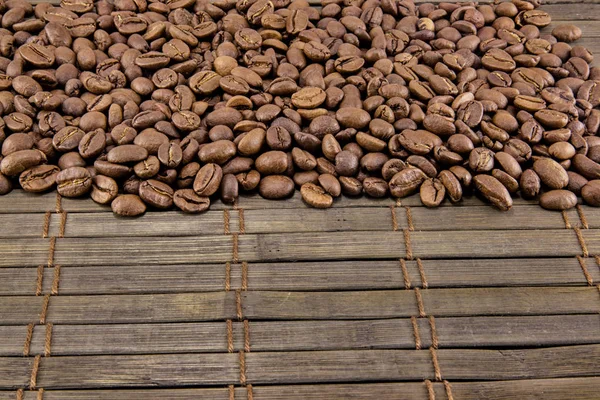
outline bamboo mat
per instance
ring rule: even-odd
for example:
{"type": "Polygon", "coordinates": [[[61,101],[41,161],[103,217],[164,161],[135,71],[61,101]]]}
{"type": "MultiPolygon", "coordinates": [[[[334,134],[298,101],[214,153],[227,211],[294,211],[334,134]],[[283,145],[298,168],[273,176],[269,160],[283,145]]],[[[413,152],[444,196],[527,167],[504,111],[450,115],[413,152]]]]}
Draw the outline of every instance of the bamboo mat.
{"type": "MultiPolygon", "coordinates": [[[[419,199],[339,199],[331,210],[307,209],[298,195],[280,203],[252,196],[240,198],[235,207],[216,202],[206,214],[191,216],[175,212],[148,213],[139,219],[120,219],[90,200],[60,199],[55,193],[36,196],[17,191],[0,199],[0,400],[76,400],[143,399],[286,400],[347,399],[410,400],[600,399],[600,210],[584,206],[562,213],[543,211],[534,202],[516,199],[514,209],[502,214],[473,197],[432,210],[421,207],[419,199]]],[[[563,1],[549,1],[543,7],[556,19],[581,25],[584,35],[580,43],[600,55],[600,4],[596,1],[563,1]]]]}
{"type": "Polygon", "coordinates": [[[306,208],[299,196],[278,203],[253,196],[241,197],[234,207],[216,202],[208,213],[192,216],[174,212],[150,212],[138,219],[121,219],[92,201],[61,198],[54,193],[34,196],[17,190],[0,201],[0,400],[19,399],[337,399],[359,398],[370,399],[598,399],[600,376],[600,211],[583,205],[563,213],[544,211],[533,202],[517,199],[512,210],[503,214],[471,196],[458,205],[445,204],[438,209],[423,208],[417,196],[401,200],[343,199],[327,211],[306,208]]]}

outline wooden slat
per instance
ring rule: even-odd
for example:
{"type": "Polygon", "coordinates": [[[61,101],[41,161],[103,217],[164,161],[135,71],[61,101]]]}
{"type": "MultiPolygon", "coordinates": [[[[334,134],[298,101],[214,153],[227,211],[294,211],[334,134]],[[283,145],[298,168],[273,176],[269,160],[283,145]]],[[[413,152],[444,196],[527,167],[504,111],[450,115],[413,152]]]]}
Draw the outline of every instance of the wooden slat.
{"type": "Polygon", "coordinates": [[[33,358],[15,357],[0,357],[0,389],[15,389],[21,387],[28,387],[30,380],[30,376],[33,363],[33,358]]]}
{"type": "Polygon", "coordinates": [[[210,293],[186,293],[149,295],[93,296],[55,296],[51,298],[47,320],[56,323],[70,323],[74,324],[89,323],[135,323],[158,322],[205,321],[221,320],[229,318],[235,318],[235,292],[212,292],[210,293]]]}
{"type": "MultiPolygon", "coordinates": [[[[541,9],[549,13],[554,21],[568,20],[573,21],[578,21],[575,25],[579,25],[579,21],[586,20],[599,20],[598,15],[600,15],[600,6],[597,2],[591,1],[584,2],[579,0],[573,0],[568,4],[550,4],[551,2],[547,1],[542,5],[541,9]]],[[[586,31],[582,31],[585,37],[587,35],[586,31]]]]}
{"type": "Polygon", "coordinates": [[[26,326],[0,326],[0,356],[18,356],[23,355],[24,347],[27,335],[28,327],[26,326]]]}
{"type": "MultiPolygon", "coordinates": [[[[569,230],[563,229],[561,230],[519,231],[430,231],[426,232],[416,231],[410,233],[412,248],[412,252],[415,257],[428,258],[464,258],[471,257],[475,258],[498,257],[555,257],[580,255],[582,251],[575,234],[569,230]]],[[[600,238],[600,231],[590,230],[589,235],[600,238]]]]}
{"type": "Polygon", "coordinates": [[[435,318],[436,329],[441,348],[464,347],[495,347],[552,346],[557,346],[579,344],[591,344],[600,343],[600,315],[553,315],[548,316],[494,317],[469,317],[435,318]]]}
{"type": "MultiPolygon", "coordinates": [[[[141,237],[146,236],[152,236],[159,232],[167,237],[183,236],[220,235],[224,233],[224,216],[222,211],[210,211],[200,215],[191,215],[178,212],[147,212],[143,218],[130,219],[117,217],[110,213],[69,213],[68,221],[65,225],[64,237],[100,237],[133,236],[141,237]]],[[[51,225],[50,236],[58,236],[59,230],[59,218],[55,218],[56,222],[51,225]]],[[[230,224],[237,231],[238,224],[237,217],[237,212],[230,214],[230,224]]]]}
{"type": "Polygon", "coordinates": [[[600,357],[600,344],[591,345],[515,350],[455,350],[441,349],[437,351],[439,363],[443,378],[451,380],[476,379],[496,380],[546,378],[593,376],[597,376],[600,357]]]}
{"type": "MultiPolygon", "coordinates": [[[[217,352],[226,353],[228,349],[227,329],[225,322],[205,322],[201,323],[124,324],[108,325],[54,325],[52,332],[52,355],[87,355],[185,353],[212,353],[217,352]]],[[[31,354],[43,354],[45,343],[45,329],[42,325],[36,328],[31,347],[31,354]]],[[[241,323],[236,322],[233,338],[236,349],[243,349],[243,328],[241,323]]]]}
{"type": "MultiPolygon", "coordinates": [[[[435,209],[430,209],[423,207],[412,207],[410,212],[415,229],[421,231],[468,230],[475,230],[484,228],[490,230],[524,230],[561,229],[565,227],[565,223],[562,217],[561,213],[549,212],[537,206],[516,206],[506,213],[491,207],[442,207],[435,209]]],[[[400,214],[405,210],[398,210],[400,214]]]]}
{"type": "MultiPolygon", "coordinates": [[[[597,400],[597,394],[600,389],[600,377],[586,377],[584,378],[568,378],[500,381],[452,382],[451,387],[454,398],[468,400],[481,400],[483,393],[488,400],[504,400],[508,398],[523,399],[568,400],[597,400]]],[[[379,400],[384,398],[388,400],[429,400],[426,385],[422,382],[339,384],[268,386],[253,386],[252,391],[254,400],[321,400],[325,398],[331,400],[346,400],[350,394],[355,398],[379,400]]],[[[229,390],[225,388],[208,388],[194,389],[179,388],[173,389],[74,390],[45,390],[43,396],[44,400],[109,400],[126,398],[130,400],[162,400],[166,398],[176,400],[195,400],[200,399],[229,400],[229,390]]],[[[437,398],[445,399],[446,393],[443,383],[433,382],[432,387],[437,398]]],[[[247,388],[237,387],[234,391],[234,398],[244,399],[248,397],[247,388]]],[[[14,400],[15,392],[0,392],[0,400],[14,400]]],[[[23,400],[37,400],[38,392],[25,391],[23,400]]]]}
{"type": "MultiPolygon", "coordinates": [[[[577,258],[422,260],[423,281],[416,261],[405,261],[410,287],[423,287],[425,282],[428,288],[454,287],[531,286],[584,286],[588,284],[577,258]]],[[[213,264],[197,265],[184,265],[111,266],[61,267],[59,277],[59,293],[65,295],[92,294],[138,294],[218,291],[225,289],[226,273],[226,264],[213,264]]],[[[370,290],[375,289],[401,289],[406,287],[400,262],[396,260],[354,261],[256,263],[247,263],[247,282],[249,290],[266,291],[370,290]]],[[[38,279],[38,268],[0,268],[0,296],[31,295],[36,294],[38,279]]],[[[242,266],[238,263],[230,263],[230,289],[242,289],[242,266]]],[[[50,293],[57,277],[54,268],[44,268],[42,294],[50,293]]],[[[583,259],[592,282],[600,282],[600,269],[593,258],[583,259]]]]}
{"type": "Polygon", "coordinates": [[[528,315],[561,314],[600,313],[600,301],[598,301],[598,291],[596,287],[522,288],[485,288],[463,289],[439,289],[421,290],[425,312],[430,315],[441,316],[496,315],[528,315]]]}
{"type": "MultiPolygon", "coordinates": [[[[56,192],[37,194],[28,193],[21,190],[14,190],[7,195],[0,196],[0,213],[4,214],[21,213],[43,213],[47,211],[56,211],[57,197],[56,192]]],[[[83,200],[87,203],[89,200],[83,200]]]]}
{"type": "MultiPolygon", "coordinates": [[[[600,21],[597,21],[598,18],[596,13],[596,18],[593,20],[569,20],[559,14],[557,18],[553,18],[553,22],[549,25],[541,30],[543,34],[547,33],[551,33],[554,28],[562,24],[570,24],[578,26],[582,31],[582,37],[587,38],[596,38],[600,36],[600,21]]],[[[598,4],[590,4],[588,7],[595,6],[591,8],[590,12],[600,12],[600,7],[598,7],[598,4]]],[[[570,8],[562,6],[564,8],[570,8]]],[[[578,10],[581,12],[581,9],[578,10]]]]}
{"type": "MultiPolygon", "coordinates": [[[[415,231],[410,233],[411,256],[423,258],[457,258],[532,257],[559,257],[580,255],[582,251],[574,232],[570,230],[516,231],[415,231]]],[[[408,255],[404,246],[405,236],[402,232],[351,232],[335,233],[293,233],[285,234],[241,235],[239,243],[239,259],[250,262],[257,261],[332,260],[400,258],[408,255]]],[[[600,231],[588,230],[585,237],[600,238],[600,231]]]]}
{"type": "Polygon", "coordinates": [[[50,244],[50,239],[42,239],[40,233],[40,237],[36,239],[20,239],[0,240],[0,267],[6,267],[25,266],[29,267],[47,264],[50,244]]]}
{"type": "MultiPolygon", "coordinates": [[[[168,389],[129,389],[113,390],[109,389],[93,390],[44,390],[43,395],[43,400],[112,400],[116,399],[139,400],[162,400],[166,399],[173,400],[230,400],[228,388],[204,388],[198,389],[176,388],[168,389]]],[[[23,400],[39,400],[38,391],[24,391],[23,400]]],[[[15,400],[15,392],[0,392],[0,400],[15,400]]],[[[240,399],[246,396],[246,390],[241,388],[236,388],[235,392],[240,399]]]]}
{"type": "Polygon", "coordinates": [[[43,358],[40,367],[42,372],[38,377],[38,386],[46,388],[84,388],[121,387],[159,387],[201,385],[220,385],[233,384],[239,382],[239,375],[238,354],[179,354],[157,355],[101,356],[57,357],[43,358]]]}
{"type": "MultiPolygon", "coordinates": [[[[579,207],[590,229],[596,229],[600,227],[600,213],[598,208],[583,205],[579,207]]],[[[582,227],[580,221],[579,227],[582,227]]]]}
{"type": "MultiPolygon", "coordinates": [[[[360,207],[352,208],[334,208],[326,210],[296,209],[257,209],[244,211],[244,224],[246,233],[280,233],[303,232],[352,231],[389,231],[393,230],[392,219],[392,210],[388,208],[360,207]]],[[[398,228],[403,229],[408,227],[403,209],[395,210],[398,228]]]]}
{"type": "Polygon", "coordinates": [[[59,265],[138,265],[161,264],[204,263],[226,262],[232,259],[232,236],[219,235],[208,237],[182,237],[178,238],[160,237],[144,237],[121,238],[117,237],[103,238],[65,238],[57,240],[55,255],[55,263],[59,265]]]}
{"type": "MultiPolygon", "coordinates": [[[[53,356],[76,355],[143,354],[176,353],[208,353],[228,351],[226,322],[205,322],[201,323],[170,323],[98,325],[53,325],[51,351],[53,356]]],[[[520,347],[527,346],[553,346],[600,343],[600,315],[584,315],[530,316],[508,317],[435,317],[436,333],[440,348],[520,347]]],[[[362,349],[415,349],[414,331],[410,318],[397,319],[320,321],[250,321],[248,325],[251,351],[357,350],[362,349]]],[[[18,356],[22,354],[27,329],[23,326],[0,327],[0,356],[18,356]]],[[[46,327],[36,326],[30,348],[30,355],[44,355],[46,327]]],[[[429,319],[418,319],[417,323],[422,348],[428,348],[433,344],[429,319]]],[[[233,322],[232,341],[234,352],[244,350],[244,327],[242,322],[233,322]]]]}
{"type": "Polygon", "coordinates": [[[362,351],[318,351],[277,353],[271,352],[246,354],[246,375],[249,383],[256,384],[326,382],[412,380],[420,380],[433,377],[433,369],[430,356],[428,351],[397,350],[366,350],[362,351]]]}
{"type": "Polygon", "coordinates": [[[3,229],[0,229],[0,239],[27,238],[38,238],[42,237],[44,226],[44,214],[0,214],[0,225],[3,229]]]}
{"type": "Polygon", "coordinates": [[[14,296],[10,297],[4,297],[0,298],[0,325],[19,325],[39,322],[44,298],[40,296],[14,296]]]}

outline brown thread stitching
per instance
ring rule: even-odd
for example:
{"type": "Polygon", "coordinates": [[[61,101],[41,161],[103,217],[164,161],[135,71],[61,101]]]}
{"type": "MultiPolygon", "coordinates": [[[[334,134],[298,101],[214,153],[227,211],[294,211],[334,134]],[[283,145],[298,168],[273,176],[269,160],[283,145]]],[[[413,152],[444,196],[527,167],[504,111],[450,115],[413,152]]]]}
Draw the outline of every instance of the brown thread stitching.
{"type": "Polygon", "coordinates": [[[232,320],[228,319],[227,321],[226,319],[227,333],[227,348],[229,353],[233,353],[234,349],[233,334],[233,329],[232,320]]]}
{"type": "Polygon", "coordinates": [[[52,337],[53,325],[52,323],[48,323],[47,325],[46,323],[46,333],[45,340],[44,355],[45,357],[49,357],[51,353],[51,347],[52,337]]]}
{"type": "Polygon", "coordinates": [[[581,228],[576,227],[572,229],[575,231],[575,232],[580,245],[582,249],[582,253],[584,257],[588,257],[589,253],[582,233],[580,229],[581,228]]]}
{"type": "Polygon", "coordinates": [[[247,386],[247,399],[249,400],[253,400],[253,394],[252,385],[250,384],[248,385],[247,386]]]}
{"type": "Polygon", "coordinates": [[[61,195],[57,192],[57,194],[55,208],[56,213],[58,213],[62,212],[62,208],[61,199],[62,199],[61,195]]]}
{"type": "Polygon", "coordinates": [[[40,365],[41,359],[41,355],[36,355],[38,356],[35,356],[34,362],[31,373],[30,382],[30,390],[35,390],[37,382],[37,376],[40,365]]]}
{"type": "Polygon", "coordinates": [[[243,322],[244,328],[244,348],[245,352],[250,352],[250,341],[249,322],[248,320],[244,320],[243,322]]]}
{"type": "Polygon", "coordinates": [[[398,231],[398,225],[396,213],[396,209],[394,205],[391,205],[390,207],[391,211],[392,225],[393,231],[398,231]]]}
{"type": "Polygon", "coordinates": [[[410,231],[414,231],[414,226],[412,217],[412,213],[410,207],[405,207],[406,213],[407,222],[408,228],[410,231]]]}
{"type": "Polygon", "coordinates": [[[410,279],[407,268],[406,263],[404,259],[400,259],[400,265],[403,276],[405,289],[411,289],[411,284],[410,279]]]}
{"type": "Polygon", "coordinates": [[[403,229],[404,234],[404,238],[406,254],[406,259],[408,260],[412,260],[413,258],[411,242],[410,238],[410,234],[408,229],[403,229]]]}
{"type": "Polygon", "coordinates": [[[44,389],[42,388],[41,387],[38,391],[37,396],[37,400],[43,400],[44,389]]]}
{"type": "Polygon", "coordinates": [[[236,291],[236,303],[237,317],[240,322],[243,318],[242,310],[241,297],[241,292],[238,288],[236,291]]]}
{"type": "Polygon", "coordinates": [[[48,262],[48,266],[51,267],[53,265],[54,261],[54,255],[56,243],[56,237],[51,237],[50,240],[49,249],[48,262]]]}
{"type": "Polygon", "coordinates": [[[435,321],[435,317],[433,316],[429,316],[429,321],[431,330],[432,346],[434,349],[438,349],[439,345],[439,340],[437,334],[436,326],[435,321]]]}
{"type": "Polygon", "coordinates": [[[51,212],[49,211],[48,210],[45,214],[44,219],[43,231],[42,236],[43,238],[47,238],[49,233],[49,229],[51,216],[51,212]]]}
{"type": "Polygon", "coordinates": [[[226,262],[225,275],[225,289],[226,291],[230,291],[231,285],[231,264],[228,260],[228,262],[226,262]]]}
{"type": "Polygon", "coordinates": [[[423,301],[420,290],[419,288],[416,288],[414,289],[418,307],[419,317],[424,318],[422,317],[426,317],[426,315],[423,301]]]}
{"type": "Polygon", "coordinates": [[[228,388],[229,396],[229,400],[235,400],[235,396],[234,387],[233,385],[229,385],[228,388]]]}
{"type": "Polygon", "coordinates": [[[435,377],[436,381],[442,381],[442,378],[438,359],[436,349],[432,347],[429,348],[431,356],[434,369],[435,377]]]}
{"type": "Polygon", "coordinates": [[[238,245],[239,247],[238,239],[238,235],[237,233],[233,233],[233,260],[231,260],[235,263],[238,263],[239,261],[239,257],[238,250],[239,252],[238,245]]]}
{"type": "Polygon", "coordinates": [[[36,290],[35,294],[36,296],[40,296],[42,294],[43,290],[44,265],[39,265],[37,271],[36,290]]]}
{"type": "Polygon", "coordinates": [[[428,283],[425,274],[424,268],[422,262],[423,261],[419,258],[416,259],[416,260],[422,285],[423,288],[426,289],[428,288],[428,283]]]}
{"type": "Polygon", "coordinates": [[[242,385],[246,385],[246,370],[245,355],[244,351],[240,351],[239,353],[240,373],[240,381],[242,385]]]}
{"type": "Polygon", "coordinates": [[[595,255],[597,256],[594,256],[597,266],[600,272],[600,257],[599,255],[595,255]]]}
{"type": "Polygon", "coordinates": [[[584,214],[583,210],[580,205],[577,205],[576,208],[577,212],[581,222],[584,229],[588,229],[589,227],[587,220],[584,214]]]}
{"type": "Polygon", "coordinates": [[[395,203],[396,207],[402,207],[401,199],[399,198],[397,198],[395,203]]]}
{"type": "Polygon", "coordinates": [[[435,400],[435,393],[432,382],[428,379],[424,381],[425,382],[428,394],[428,396],[429,400],[435,400]]]}
{"type": "Polygon", "coordinates": [[[46,320],[47,313],[50,299],[50,295],[48,294],[47,293],[44,297],[41,314],[40,315],[40,324],[43,325],[45,324],[46,320]]]}
{"type": "Polygon", "coordinates": [[[224,209],[224,234],[228,235],[231,233],[230,230],[230,218],[229,211],[226,209],[224,209]]]}
{"type": "Polygon", "coordinates": [[[413,329],[413,333],[415,341],[415,346],[416,350],[420,350],[421,348],[421,340],[416,317],[412,316],[411,317],[411,322],[413,329]]]}
{"type": "Polygon", "coordinates": [[[56,265],[55,267],[54,265],[54,274],[53,281],[51,289],[51,295],[58,295],[59,289],[60,271],[60,266],[56,265]]]}
{"type": "Polygon", "coordinates": [[[27,329],[27,334],[24,345],[23,352],[23,356],[28,356],[30,355],[30,351],[31,343],[33,335],[34,327],[35,326],[33,323],[29,323],[27,329]]]}
{"type": "Polygon", "coordinates": [[[67,212],[64,212],[64,210],[61,214],[61,219],[59,227],[59,238],[64,238],[66,226],[67,216],[67,212]]]}
{"type": "Polygon", "coordinates": [[[585,263],[585,259],[580,256],[576,256],[576,257],[583,272],[585,278],[589,286],[593,286],[594,285],[592,276],[590,274],[587,268],[585,263]]]}
{"type": "Polygon", "coordinates": [[[23,389],[18,389],[16,395],[16,400],[23,400],[23,397],[24,393],[23,389]]]}
{"type": "Polygon", "coordinates": [[[244,261],[243,263],[242,261],[242,290],[246,291],[248,288],[248,263],[244,261]]]}
{"type": "Polygon", "coordinates": [[[448,400],[454,400],[450,383],[446,380],[443,381],[447,396],[448,400]]]}
{"type": "Polygon", "coordinates": [[[238,208],[238,212],[239,220],[238,218],[239,228],[239,233],[241,234],[245,234],[245,226],[244,211],[242,208],[238,208]]]}
{"type": "Polygon", "coordinates": [[[565,228],[567,229],[571,229],[572,227],[569,221],[567,213],[563,210],[562,212],[562,216],[565,224],[565,228]]]}

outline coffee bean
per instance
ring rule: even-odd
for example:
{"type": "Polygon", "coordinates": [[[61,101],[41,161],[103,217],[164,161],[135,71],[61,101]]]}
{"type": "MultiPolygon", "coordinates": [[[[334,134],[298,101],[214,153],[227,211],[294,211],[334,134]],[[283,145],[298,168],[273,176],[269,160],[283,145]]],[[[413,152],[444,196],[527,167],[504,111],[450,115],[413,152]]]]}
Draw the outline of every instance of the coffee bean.
{"type": "Polygon", "coordinates": [[[107,161],[112,163],[121,164],[133,163],[138,162],[147,158],[148,156],[148,151],[143,147],[138,145],[132,144],[128,144],[126,145],[116,146],[108,152],[107,157],[107,161]]]}
{"type": "Polygon", "coordinates": [[[181,189],[174,192],[173,199],[175,206],[184,212],[194,214],[203,212],[209,209],[210,205],[210,198],[197,195],[192,189],[181,189]]]}
{"type": "Polygon", "coordinates": [[[272,175],[264,177],[260,181],[259,188],[259,192],[261,196],[267,199],[282,199],[288,197],[293,193],[294,189],[294,184],[293,180],[286,176],[280,175],[272,175]]]}
{"type": "Polygon", "coordinates": [[[476,175],[473,179],[475,187],[485,198],[502,211],[508,211],[512,206],[512,199],[506,187],[499,181],[495,178],[489,175],[476,175]]]}
{"type": "Polygon", "coordinates": [[[534,170],[538,175],[542,183],[552,189],[562,189],[568,185],[568,176],[566,170],[559,164],[555,161],[549,158],[541,158],[534,162],[533,167],[534,170]]]}
{"type": "Polygon", "coordinates": [[[420,198],[422,203],[427,207],[436,207],[440,205],[445,198],[446,190],[444,185],[437,179],[426,179],[422,184],[420,188],[420,198]]]}
{"type": "Polygon", "coordinates": [[[45,192],[54,186],[56,182],[56,177],[60,170],[58,167],[51,165],[38,165],[22,172],[19,177],[19,182],[24,191],[36,193],[45,192]]]}
{"type": "Polygon", "coordinates": [[[119,216],[130,217],[138,216],[144,214],[146,210],[146,206],[139,196],[131,194],[124,194],[126,195],[121,195],[114,199],[111,204],[111,208],[114,213],[119,216]]]}
{"type": "Polygon", "coordinates": [[[395,197],[402,198],[410,195],[416,192],[427,177],[424,172],[417,168],[412,167],[408,167],[395,174],[389,182],[390,193],[395,197]]]}
{"type": "MultiPolygon", "coordinates": [[[[569,209],[575,207],[577,204],[577,196],[570,191],[566,190],[553,190],[546,192],[540,196],[539,202],[542,207],[549,210],[556,210],[560,211],[569,209]]],[[[599,201],[596,205],[600,205],[599,201]]],[[[582,196],[585,198],[582,192],[582,196]]],[[[590,200],[593,201],[591,197],[590,200]]]]}
{"type": "Polygon", "coordinates": [[[139,186],[139,197],[147,204],[160,209],[165,209],[170,208],[173,204],[173,197],[174,191],[169,185],[154,179],[151,179],[146,181],[142,181],[139,186]]]}
{"type": "Polygon", "coordinates": [[[80,197],[86,194],[91,190],[92,184],[92,179],[88,169],[81,167],[71,167],[59,172],[56,176],[57,192],[64,197],[80,197]]]}
{"type": "Polygon", "coordinates": [[[92,188],[90,196],[96,203],[103,204],[108,204],[112,202],[117,196],[118,192],[118,186],[115,180],[109,177],[101,175],[97,175],[92,178],[92,188]]]}
{"type": "Polygon", "coordinates": [[[9,154],[0,161],[0,171],[3,175],[10,176],[15,176],[30,168],[38,165],[47,161],[45,154],[38,150],[20,150],[9,154]]]}

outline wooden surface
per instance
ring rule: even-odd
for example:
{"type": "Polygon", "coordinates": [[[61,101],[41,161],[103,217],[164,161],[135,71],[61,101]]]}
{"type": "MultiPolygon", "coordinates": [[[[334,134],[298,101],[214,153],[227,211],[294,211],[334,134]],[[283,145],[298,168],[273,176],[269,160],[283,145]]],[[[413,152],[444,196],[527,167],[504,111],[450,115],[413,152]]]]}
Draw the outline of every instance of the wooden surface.
{"type": "MultiPolygon", "coordinates": [[[[55,193],[34,196],[16,191],[0,200],[0,400],[214,399],[303,400],[331,399],[440,400],[573,399],[598,400],[600,391],[600,257],[600,210],[584,206],[562,213],[543,211],[532,201],[515,198],[512,210],[503,214],[473,197],[434,210],[423,208],[417,196],[404,199],[338,199],[332,209],[323,211],[306,208],[298,194],[285,201],[267,201],[255,196],[241,197],[235,206],[215,202],[208,213],[192,216],[174,212],[150,212],[137,219],[118,219],[105,207],[88,200],[57,198],[55,193]]],[[[577,24],[584,31],[581,43],[600,55],[600,2],[565,0],[544,5],[554,20],[577,24]]]]}

